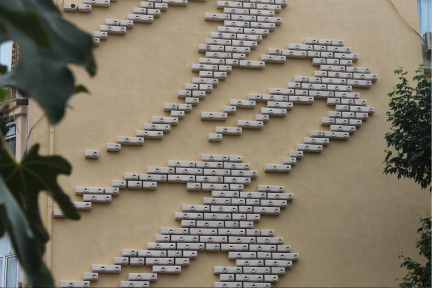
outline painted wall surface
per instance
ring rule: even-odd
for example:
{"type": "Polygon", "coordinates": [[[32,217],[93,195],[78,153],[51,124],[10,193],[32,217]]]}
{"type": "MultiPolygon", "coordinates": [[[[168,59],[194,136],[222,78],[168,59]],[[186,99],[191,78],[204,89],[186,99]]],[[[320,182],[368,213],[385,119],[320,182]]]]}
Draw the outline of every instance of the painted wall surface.
{"type": "MultiPolygon", "coordinates": [[[[295,199],[278,217],[264,216],[256,228],[275,229],[301,258],[274,287],[301,286],[395,286],[394,279],[406,274],[396,254],[401,251],[415,259],[417,254],[415,247],[418,213],[426,213],[430,207],[430,196],[411,180],[400,180],[382,173],[386,146],[383,135],[390,129],[385,114],[388,109],[388,94],[397,80],[392,72],[400,66],[411,72],[422,62],[419,37],[404,23],[387,0],[292,0],[278,15],[284,22],[249,55],[248,59],[256,60],[270,48],[286,49],[287,43],[302,43],[305,37],[341,39],[361,57],[355,66],[368,67],[380,77],[371,89],[355,89],[377,112],[347,141],[332,141],[320,154],[308,153],[289,174],[264,174],[263,164],[278,163],[312,130],[328,130],[319,123],[333,107],[326,105],[325,100],[316,99],[314,105],[295,105],[285,118],[272,118],[262,131],[244,131],[241,137],[225,137],[221,143],[208,143],[207,136],[219,123],[200,121],[200,111],[218,112],[232,99],[246,99],[248,93],[266,93],[269,87],[284,87],[296,76],[313,76],[314,67],[309,59],[288,59],[284,65],[267,64],[264,70],[236,69],[162,140],[146,140],[143,147],[123,147],[120,153],[106,153],[106,143],[115,143],[115,136],[131,136],[154,116],[169,116],[162,108],[163,103],[184,102],[176,97],[176,92],[198,74],[190,71],[191,65],[204,55],[197,52],[197,47],[221,24],[204,21],[204,12],[222,13],[216,7],[216,1],[190,2],[187,7],[172,7],[151,25],[137,24],[124,35],[112,35],[94,51],[99,68],[96,78],[90,79],[83,70],[75,69],[77,82],[86,85],[92,92],[91,96],[81,94],[74,97],[63,121],[54,130],[54,153],[66,157],[73,166],[73,175],[59,178],[61,185],[74,201],[82,201],[82,197],[74,195],[74,186],[111,186],[111,180],[123,180],[123,172],[146,173],[146,166],[166,166],[168,160],[199,160],[202,154],[244,155],[244,160],[261,173],[246,190],[255,192],[257,184],[284,185],[287,191],[295,194],[295,199]],[[99,160],[85,160],[85,149],[99,149],[101,154],[99,160]]],[[[159,184],[157,191],[123,190],[109,205],[95,204],[90,212],[83,211],[79,222],[53,218],[52,233],[52,270],[57,280],[82,280],[82,272],[91,272],[91,264],[113,264],[113,257],[121,256],[121,248],[146,249],[147,242],[153,242],[161,227],[180,227],[180,223],[174,220],[174,212],[181,211],[181,204],[202,204],[202,198],[211,195],[206,192],[187,192],[184,184],[159,184]]],[[[225,253],[200,252],[197,259],[179,275],[161,275],[153,287],[210,287],[219,278],[213,274],[213,266],[234,266],[225,253]]],[[[108,19],[123,19],[141,2],[137,0],[120,0],[107,9],[94,7],[91,13],[66,13],[65,17],[91,34],[108,19]]],[[[122,267],[122,274],[102,275],[91,287],[113,287],[126,280],[129,272],[150,272],[150,267],[122,267]]],[[[394,0],[395,4],[410,24],[418,29],[416,0],[394,0]]],[[[32,133],[32,142],[41,141],[49,145],[49,125],[43,120],[32,133]]],[[[260,108],[240,110],[226,120],[226,126],[235,126],[238,119],[252,119],[260,108]]],[[[41,116],[40,112],[34,104],[30,116],[32,124],[41,116]]]]}

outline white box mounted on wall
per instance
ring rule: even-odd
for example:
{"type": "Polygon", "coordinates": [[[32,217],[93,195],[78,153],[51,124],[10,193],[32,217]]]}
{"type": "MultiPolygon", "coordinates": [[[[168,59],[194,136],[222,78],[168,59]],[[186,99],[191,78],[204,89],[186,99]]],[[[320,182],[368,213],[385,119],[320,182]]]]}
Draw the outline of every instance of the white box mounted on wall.
{"type": "MultiPolygon", "coordinates": [[[[157,131],[162,131],[167,133],[171,131],[171,125],[167,124],[155,124],[145,123],[143,127],[144,130],[157,131]]],[[[185,105],[183,104],[179,104],[179,106],[181,105],[185,105]]]]}
{"type": "Polygon", "coordinates": [[[272,164],[265,164],[264,167],[264,172],[283,172],[287,173],[291,171],[291,167],[290,165],[272,164]]]}
{"type": "Polygon", "coordinates": [[[220,121],[225,121],[227,118],[227,113],[211,112],[201,112],[201,120],[205,120],[220,121]]]}
{"type": "Polygon", "coordinates": [[[260,59],[260,61],[262,61],[270,63],[278,63],[282,64],[286,62],[286,56],[279,56],[271,55],[261,54],[260,59]]]}
{"type": "Polygon", "coordinates": [[[221,161],[225,161],[223,162],[229,161],[229,156],[227,155],[218,155],[206,154],[202,154],[201,157],[201,161],[214,161],[218,162],[221,161]]]}
{"type": "Polygon", "coordinates": [[[86,281],[97,281],[98,279],[98,273],[96,273],[84,272],[83,275],[83,280],[86,281]]]}
{"type": "Polygon", "coordinates": [[[90,4],[96,7],[103,7],[108,8],[110,5],[110,0],[84,0],[84,4],[90,4]]]}
{"type": "Polygon", "coordinates": [[[253,61],[245,60],[241,60],[239,66],[241,68],[254,68],[263,69],[265,66],[265,62],[259,61],[253,61]]]}
{"type": "Polygon", "coordinates": [[[154,19],[153,15],[149,15],[135,14],[128,14],[127,16],[127,20],[131,20],[137,23],[145,23],[149,24],[153,23],[154,19]]]}
{"type": "Polygon", "coordinates": [[[98,159],[99,157],[99,150],[85,150],[85,158],[90,159],[98,159]]]}
{"type": "Polygon", "coordinates": [[[144,143],[144,138],[138,137],[137,137],[118,136],[117,135],[117,140],[116,142],[120,144],[127,145],[142,146],[144,143]]]}
{"type": "Polygon", "coordinates": [[[270,108],[266,108],[262,107],[260,111],[260,114],[266,115],[273,116],[285,117],[287,113],[287,109],[270,108]]]}
{"type": "Polygon", "coordinates": [[[154,124],[169,124],[174,126],[178,124],[178,118],[172,117],[164,117],[152,116],[151,118],[151,122],[154,124]]]}
{"type": "Polygon", "coordinates": [[[302,144],[297,144],[296,147],[296,148],[298,151],[309,152],[322,152],[323,148],[323,146],[321,145],[302,144]]]}
{"type": "Polygon", "coordinates": [[[298,158],[303,158],[303,151],[292,150],[289,152],[289,156],[291,157],[298,158]]]}
{"type": "MultiPolygon", "coordinates": [[[[163,132],[161,131],[152,131],[136,130],[136,135],[137,137],[141,137],[151,139],[162,139],[163,137],[163,132]]],[[[172,110],[171,112],[173,112],[172,110]]],[[[183,112],[182,110],[181,112],[183,112]]]]}
{"type": "Polygon", "coordinates": [[[275,95],[263,94],[262,99],[263,97],[262,102],[274,101],[283,102],[287,102],[288,100],[288,96],[286,95],[275,95]]]}
{"type": "Polygon", "coordinates": [[[119,26],[120,22],[118,19],[106,19],[105,22],[106,25],[113,26],[119,26]]]}
{"type": "MultiPolygon", "coordinates": [[[[167,3],[170,5],[175,6],[187,6],[188,2],[188,0],[163,0],[160,2],[167,3]]],[[[202,1],[200,0],[195,0],[198,1],[202,1]]]]}
{"type": "Polygon", "coordinates": [[[205,21],[222,21],[231,19],[229,14],[215,13],[205,13],[204,18],[205,21]]]}
{"type": "Polygon", "coordinates": [[[340,132],[328,131],[324,131],[324,137],[331,139],[346,140],[349,138],[349,133],[347,132],[340,132]]]}
{"type": "Polygon", "coordinates": [[[148,281],[120,281],[120,286],[121,288],[136,287],[150,287],[148,281]]]}
{"type": "Polygon", "coordinates": [[[304,137],[303,139],[303,143],[306,144],[311,144],[328,145],[329,143],[329,139],[327,138],[318,138],[304,137]]]}
{"type": "Polygon", "coordinates": [[[133,20],[120,20],[120,26],[127,27],[125,28],[132,29],[133,27],[133,20]]]}
{"type": "Polygon", "coordinates": [[[100,43],[100,38],[93,38],[93,43],[95,47],[98,47],[100,43]]]}
{"type": "Polygon", "coordinates": [[[88,4],[78,4],[78,12],[90,13],[92,10],[92,5],[88,4]]]}
{"type": "Polygon", "coordinates": [[[72,206],[74,206],[76,210],[82,210],[87,211],[91,210],[92,206],[92,203],[90,202],[72,202],[72,206]]]}
{"type": "Polygon", "coordinates": [[[105,194],[108,195],[117,196],[119,195],[119,191],[120,191],[118,187],[105,187],[105,194]]]}
{"type": "Polygon", "coordinates": [[[281,53],[282,55],[287,57],[290,58],[306,58],[307,56],[307,51],[288,50],[287,50],[282,50],[281,53]]]}
{"type": "Polygon", "coordinates": [[[102,187],[84,187],[76,186],[75,189],[75,193],[76,195],[87,194],[104,194],[104,188],[102,187]]]}
{"type": "Polygon", "coordinates": [[[237,136],[242,134],[242,128],[238,127],[226,127],[216,126],[215,129],[215,133],[227,135],[237,135],[237,136]]]}
{"type": "Polygon", "coordinates": [[[68,287],[66,288],[73,287],[90,287],[90,282],[88,281],[62,281],[64,280],[60,281],[60,286],[61,288],[68,287]]]}
{"type": "Polygon", "coordinates": [[[78,5],[75,3],[63,3],[63,11],[66,12],[76,12],[78,8],[78,5]]]}
{"type": "Polygon", "coordinates": [[[293,157],[283,157],[282,160],[282,164],[285,165],[292,165],[292,166],[296,164],[297,163],[297,159],[293,157]]]}
{"type": "MultiPolygon", "coordinates": [[[[109,33],[110,34],[118,34],[122,35],[126,34],[126,27],[118,26],[112,26],[104,25],[100,25],[100,31],[105,31],[109,33]]],[[[145,16],[147,15],[142,15],[145,16]]]]}
{"type": "Polygon", "coordinates": [[[93,264],[92,267],[92,272],[103,273],[120,273],[121,271],[121,266],[119,265],[103,265],[93,264]]]}
{"type": "Polygon", "coordinates": [[[223,140],[223,136],[222,134],[214,133],[209,133],[208,136],[208,141],[213,142],[221,142],[223,140]]]}
{"type": "Polygon", "coordinates": [[[128,280],[148,281],[156,281],[157,279],[157,274],[149,273],[129,273],[128,276],[128,280]]]}
{"type": "Polygon", "coordinates": [[[243,100],[238,100],[232,99],[229,101],[229,105],[241,108],[252,108],[252,109],[256,107],[256,103],[255,101],[243,100]]]}
{"type": "Polygon", "coordinates": [[[376,74],[366,74],[358,73],[354,73],[353,76],[354,79],[369,80],[373,81],[377,81],[378,79],[378,75],[376,74]]]}
{"type": "Polygon", "coordinates": [[[223,106],[223,110],[222,108],[223,113],[231,114],[235,114],[237,110],[236,107],[237,106],[223,106]]]}
{"type": "Polygon", "coordinates": [[[259,121],[252,121],[242,120],[238,120],[237,123],[237,127],[241,127],[245,129],[262,129],[263,127],[263,122],[259,121]]]}
{"type": "Polygon", "coordinates": [[[107,143],[107,151],[110,152],[119,152],[121,149],[121,144],[115,143],[107,143]]]}

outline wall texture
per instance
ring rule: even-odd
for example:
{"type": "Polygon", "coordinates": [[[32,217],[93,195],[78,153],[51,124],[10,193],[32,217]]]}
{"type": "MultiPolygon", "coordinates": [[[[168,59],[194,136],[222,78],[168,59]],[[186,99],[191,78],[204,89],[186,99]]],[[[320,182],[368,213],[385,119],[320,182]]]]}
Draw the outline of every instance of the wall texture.
{"type": "MultiPolygon", "coordinates": [[[[382,174],[385,145],[384,135],[389,129],[385,114],[388,108],[388,94],[397,80],[392,71],[401,66],[413,72],[422,61],[419,38],[401,19],[387,0],[292,0],[278,15],[284,22],[249,55],[247,59],[256,60],[270,48],[286,49],[287,43],[302,43],[305,37],[340,39],[361,57],[355,66],[368,67],[380,77],[371,89],[355,89],[376,111],[348,141],[332,141],[321,154],[307,154],[288,175],[265,174],[262,167],[267,163],[278,163],[312,130],[327,130],[319,124],[329,109],[324,100],[316,99],[313,105],[298,105],[283,118],[274,118],[260,131],[244,131],[242,137],[225,137],[221,143],[207,142],[207,136],[218,123],[200,121],[200,111],[218,112],[232,99],[246,99],[248,93],[266,93],[269,87],[284,87],[296,76],[313,76],[314,67],[309,59],[288,59],[284,65],[267,64],[264,70],[236,69],[162,140],[146,140],[144,147],[124,147],[120,153],[106,153],[106,143],[115,143],[115,136],[131,136],[154,116],[170,116],[161,110],[163,103],[177,103],[176,92],[198,74],[190,71],[191,64],[198,61],[197,47],[216,30],[219,22],[204,22],[204,12],[222,13],[216,7],[216,1],[190,2],[187,7],[171,7],[150,25],[137,24],[123,36],[112,35],[94,51],[99,68],[97,76],[90,80],[82,70],[75,70],[77,81],[91,89],[92,96],[82,94],[73,97],[71,104],[74,108],[54,130],[53,152],[66,157],[73,165],[73,175],[60,178],[61,185],[74,201],[82,201],[81,197],[74,195],[74,186],[110,186],[113,179],[123,179],[124,172],[145,173],[146,166],[166,166],[168,160],[199,160],[201,154],[219,154],[242,155],[261,175],[246,189],[254,192],[257,184],[284,185],[287,191],[295,194],[295,199],[279,217],[264,216],[256,228],[273,229],[302,257],[274,287],[353,286],[395,286],[394,279],[406,274],[397,258],[399,250],[416,259],[415,244],[418,213],[425,213],[429,208],[429,195],[412,182],[382,174]],[[101,150],[99,160],[85,160],[85,149],[101,150]]],[[[167,184],[160,184],[156,191],[124,191],[109,205],[94,205],[91,211],[81,213],[82,219],[77,222],[59,219],[52,220],[52,256],[48,254],[56,280],[82,280],[82,273],[91,271],[91,264],[113,264],[112,259],[125,248],[146,249],[147,242],[153,242],[161,227],[181,227],[174,219],[174,212],[181,211],[181,204],[202,204],[202,198],[211,195],[206,192],[187,192],[184,184],[167,184]]],[[[210,287],[218,278],[213,273],[213,266],[234,266],[225,253],[200,252],[197,259],[179,275],[161,275],[153,287],[210,287]]],[[[122,19],[141,3],[136,0],[121,0],[107,8],[94,8],[91,14],[77,13],[65,14],[66,18],[92,34],[107,19],[122,19]]],[[[93,287],[113,287],[126,280],[129,272],[151,272],[149,267],[123,267],[121,274],[101,275],[93,287]]],[[[395,4],[410,24],[418,29],[416,0],[394,0],[395,4]]],[[[49,125],[42,121],[33,132],[31,142],[43,141],[47,154],[49,143],[49,125]]],[[[237,119],[253,119],[259,108],[240,110],[226,121],[226,126],[235,126],[237,119]]],[[[42,113],[33,103],[30,115],[31,123],[35,123],[42,113]]],[[[40,203],[48,203],[45,197],[40,203]]]]}

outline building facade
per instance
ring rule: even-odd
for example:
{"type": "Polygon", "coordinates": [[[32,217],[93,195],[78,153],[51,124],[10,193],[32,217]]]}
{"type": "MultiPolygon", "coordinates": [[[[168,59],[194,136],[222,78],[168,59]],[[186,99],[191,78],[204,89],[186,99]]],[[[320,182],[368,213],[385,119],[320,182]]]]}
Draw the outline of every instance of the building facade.
{"type": "MultiPolygon", "coordinates": [[[[90,281],[91,287],[112,287],[143,284],[137,273],[157,273],[157,281],[149,282],[152,287],[255,287],[250,283],[270,283],[276,287],[307,286],[391,286],[407,272],[399,266],[398,251],[416,259],[415,243],[418,214],[427,214],[431,196],[411,181],[383,174],[386,144],[383,135],[390,130],[385,113],[388,109],[388,94],[399,80],[392,72],[402,66],[412,75],[423,60],[420,39],[408,25],[418,29],[417,0],[381,0],[292,0],[280,7],[266,6],[258,1],[230,1],[225,9],[216,1],[190,1],[185,6],[168,3],[166,11],[157,1],[112,0],[106,8],[92,4],[91,13],[64,12],[65,18],[97,37],[94,53],[98,64],[98,74],[90,79],[83,70],[73,68],[78,83],[87,86],[93,95],[78,94],[71,99],[72,107],[58,126],[50,126],[36,103],[31,101],[23,114],[32,132],[28,144],[40,143],[44,154],[61,154],[74,166],[72,175],[58,179],[73,202],[90,202],[91,210],[81,211],[82,219],[76,222],[53,216],[58,207],[45,195],[39,199],[52,240],[47,245],[46,261],[60,286],[61,280],[80,286],[96,272],[99,281],[90,281]],[[128,20],[128,14],[135,14],[132,28],[125,28],[126,34],[111,20],[128,20]],[[98,159],[85,158],[85,150],[98,150],[98,159]],[[121,151],[107,151],[107,143],[121,144],[121,151]],[[243,156],[224,159],[217,155],[243,156]],[[182,256],[176,256],[168,251],[180,251],[182,256]],[[197,211],[183,205],[197,205],[197,211]],[[206,121],[219,116],[221,121],[206,121]]],[[[60,8],[65,7],[62,1],[56,1],[60,8]]]]}

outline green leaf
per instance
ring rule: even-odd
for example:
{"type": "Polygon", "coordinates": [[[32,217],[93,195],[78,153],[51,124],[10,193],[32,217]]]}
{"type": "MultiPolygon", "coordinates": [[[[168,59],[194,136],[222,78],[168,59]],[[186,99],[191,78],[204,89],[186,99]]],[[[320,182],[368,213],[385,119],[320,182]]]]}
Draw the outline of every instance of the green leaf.
{"type": "Polygon", "coordinates": [[[421,264],[414,261],[409,257],[405,257],[402,252],[397,258],[403,258],[404,262],[399,267],[404,267],[408,270],[408,274],[403,278],[403,282],[400,283],[400,287],[431,287],[431,218],[430,216],[426,218],[420,218],[420,223],[423,225],[416,231],[421,237],[418,239],[416,247],[420,249],[419,254],[427,258],[428,261],[422,261],[422,263],[427,262],[423,267],[421,264]]]}
{"type": "MultiPolygon", "coordinates": [[[[71,171],[71,166],[65,159],[59,156],[41,156],[38,154],[39,144],[35,144],[24,157],[21,163],[16,163],[12,155],[4,148],[0,150],[0,174],[10,192],[9,192],[24,212],[35,244],[29,247],[40,255],[44,254],[46,242],[49,240],[49,236],[43,225],[38,205],[38,197],[40,192],[45,191],[57,202],[65,215],[71,219],[79,219],[80,217],[70,200],[69,196],[64,193],[57,182],[58,175],[62,174],[69,175],[71,171]]],[[[30,282],[30,286],[49,286],[52,284],[48,278],[49,272],[47,268],[43,266],[42,259],[41,263],[35,272],[31,269],[29,273],[36,273],[30,282]]],[[[18,254],[20,261],[27,260],[27,254],[18,254]]],[[[10,223],[10,229],[13,230],[17,229],[16,223],[10,223]]],[[[20,249],[15,246],[20,243],[13,243],[15,250],[20,249]]]]}
{"type": "Polygon", "coordinates": [[[0,76],[0,87],[7,86],[15,87],[24,95],[29,95],[35,99],[45,111],[51,123],[55,124],[59,122],[64,114],[66,104],[74,92],[75,87],[73,74],[67,66],[72,63],[85,67],[90,75],[94,75],[96,71],[96,65],[91,50],[93,46],[92,36],[63,19],[57,7],[50,1],[20,0],[22,1],[0,1],[0,10],[6,6],[9,10],[25,12],[23,11],[38,13],[40,21],[45,28],[51,40],[51,44],[46,47],[41,46],[25,33],[18,29],[9,22],[4,21],[7,29],[7,34],[0,34],[0,41],[13,40],[21,44],[22,50],[17,68],[6,74],[0,76]]]}
{"type": "Polygon", "coordinates": [[[7,33],[7,29],[4,23],[0,22],[0,33],[5,34],[7,33]]]}
{"type": "Polygon", "coordinates": [[[39,274],[43,271],[41,266],[45,266],[42,261],[42,255],[39,251],[31,230],[28,224],[25,214],[5,183],[2,177],[0,175],[0,219],[2,231],[6,230],[21,264],[25,271],[28,278],[28,283],[32,286],[54,286],[54,281],[49,273],[39,274]],[[45,279],[38,281],[41,277],[45,279]]]}
{"type": "MultiPolygon", "coordinates": [[[[387,122],[391,123],[391,132],[385,134],[385,138],[387,142],[387,146],[393,148],[394,152],[390,151],[386,151],[384,174],[396,174],[398,178],[410,178],[421,185],[423,189],[427,188],[431,183],[431,93],[431,76],[426,74],[424,68],[420,67],[416,72],[417,73],[413,80],[417,82],[416,87],[410,87],[409,82],[404,76],[400,77],[401,82],[395,86],[394,91],[388,94],[390,101],[389,105],[390,109],[387,113],[387,122]]],[[[406,75],[402,68],[394,72],[397,74],[406,75]]]]}
{"type": "Polygon", "coordinates": [[[6,73],[8,69],[8,67],[0,64],[0,75],[6,73]]]}
{"type": "Polygon", "coordinates": [[[75,86],[74,90],[74,94],[81,93],[81,92],[91,94],[91,93],[85,86],[81,85],[76,85],[78,86],[75,86]]]}
{"type": "Polygon", "coordinates": [[[7,92],[4,88],[0,88],[0,102],[2,102],[6,101],[8,96],[7,92]]]}
{"type": "MultiPolygon", "coordinates": [[[[9,123],[11,119],[9,115],[0,115],[0,130],[4,136],[5,135],[8,134],[11,128],[11,126],[7,124],[9,123]]],[[[1,146],[1,141],[0,143],[0,148],[1,146]]]]}
{"type": "Polygon", "coordinates": [[[57,182],[57,177],[61,174],[70,175],[71,171],[71,166],[66,159],[59,156],[42,156],[38,155],[39,143],[31,147],[29,151],[23,159],[21,163],[17,163],[5,154],[7,150],[1,149],[0,173],[4,178],[8,187],[13,191],[18,191],[25,194],[29,197],[34,197],[36,200],[39,192],[46,191],[60,206],[66,216],[72,219],[79,219],[80,217],[73,206],[68,196],[61,189],[57,182]]]}
{"type": "MultiPolygon", "coordinates": [[[[17,10],[9,9],[7,3],[3,3],[7,5],[2,5],[0,11],[0,21],[7,22],[16,29],[20,31],[33,40],[37,44],[41,46],[48,46],[51,40],[49,35],[39,18],[39,15],[34,11],[21,11],[17,10]]],[[[5,34],[8,32],[2,32],[5,34]]]]}

